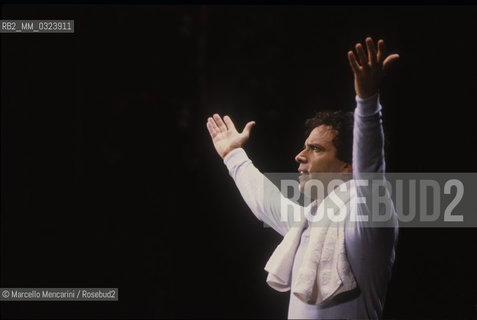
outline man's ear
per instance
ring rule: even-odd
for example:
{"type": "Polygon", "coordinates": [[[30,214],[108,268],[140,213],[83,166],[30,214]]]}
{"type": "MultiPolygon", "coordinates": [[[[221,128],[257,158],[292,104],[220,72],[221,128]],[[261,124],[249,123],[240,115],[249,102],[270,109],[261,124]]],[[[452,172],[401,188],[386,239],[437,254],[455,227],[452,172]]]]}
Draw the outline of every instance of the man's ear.
{"type": "Polygon", "coordinates": [[[345,163],[345,165],[342,172],[345,173],[352,173],[352,165],[348,163],[345,163]]]}

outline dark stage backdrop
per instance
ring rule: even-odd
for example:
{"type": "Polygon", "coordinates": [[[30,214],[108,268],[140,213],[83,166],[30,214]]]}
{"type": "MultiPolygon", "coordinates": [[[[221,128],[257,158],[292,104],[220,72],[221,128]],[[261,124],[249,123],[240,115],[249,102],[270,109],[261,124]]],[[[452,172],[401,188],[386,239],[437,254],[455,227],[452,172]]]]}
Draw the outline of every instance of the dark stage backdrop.
{"type": "MultiPolygon", "coordinates": [[[[356,42],[368,36],[385,39],[389,52],[398,52],[402,57],[393,67],[381,90],[386,137],[389,141],[386,164],[389,172],[468,172],[477,170],[475,119],[477,80],[476,7],[171,6],[111,5],[3,5],[1,19],[75,19],[75,34],[1,34],[1,287],[119,287],[119,302],[57,302],[1,303],[1,318],[105,318],[286,318],[289,293],[277,293],[266,284],[264,266],[281,237],[263,226],[246,207],[212,144],[206,128],[207,117],[216,112],[230,115],[240,129],[251,119],[257,123],[245,148],[256,166],[264,172],[294,172],[297,168],[294,157],[304,142],[304,120],[323,108],[353,110],[354,88],[346,54],[356,42]]],[[[476,229],[401,229],[396,261],[384,311],[385,318],[475,318],[477,306],[476,229]]]]}

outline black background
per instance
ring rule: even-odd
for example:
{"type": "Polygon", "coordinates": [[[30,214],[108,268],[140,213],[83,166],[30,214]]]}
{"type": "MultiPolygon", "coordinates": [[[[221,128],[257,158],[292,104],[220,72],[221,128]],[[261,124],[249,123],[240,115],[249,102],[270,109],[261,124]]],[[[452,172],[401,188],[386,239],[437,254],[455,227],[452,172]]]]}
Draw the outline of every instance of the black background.
{"type": "MultiPolygon", "coordinates": [[[[323,108],[353,110],[354,90],[346,53],[367,36],[386,39],[388,51],[400,53],[401,59],[393,65],[381,89],[387,148],[387,170],[391,172],[476,172],[475,94],[477,90],[476,7],[224,6],[72,5],[24,5],[2,5],[2,19],[75,19],[75,34],[1,34],[2,197],[1,202],[1,287],[119,287],[119,302],[53,302],[2,303],[1,318],[258,318],[286,318],[289,293],[278,293],[266,285],[263,267],[281,238],[272,230],[263,228],[246,206],[213,147],[205,125],[209,114],[229,114],[240,129],[251,119],[257,123],[245,148],[257,167],[264,172],[295,172],[294,157],[304,142],[304,120],[323,108]]],[[[477,313],[476,229],[401,229],[396,261],[384,311],[385,318],[475,318],[477,313]]]]}

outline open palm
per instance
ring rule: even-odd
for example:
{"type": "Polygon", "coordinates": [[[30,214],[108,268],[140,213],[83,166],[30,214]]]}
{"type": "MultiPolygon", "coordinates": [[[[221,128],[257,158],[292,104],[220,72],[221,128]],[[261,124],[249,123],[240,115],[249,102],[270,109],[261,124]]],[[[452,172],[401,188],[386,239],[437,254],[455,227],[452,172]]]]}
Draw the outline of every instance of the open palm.
{"type": "Polygon", "coordinates": [[[348,51],[348,59],[352,70],[354,74],[354,83],[356,94],[361,98],[365,99],[377,93],[385,73],[391,64],[395,61],[399,59],[399,54],[392,54],[386,57],[385,56],[384,42],[382,39],[377,42],[377,50],[372,38],[368,36],[365,40],[367,48],[367,55],[361,43],[355,44],[356,56],[353,51],[348,51]]]}
{"type": "Polygon", "coordinates": [[[208,118],[207,126],[215,148],[218,154],[219,154],[223,160],[227,154],[234,149],[239,148],[249,139],[251,129],[256,123],[253,121],[247,123],[243,131],[240,133],[237,131],[232,121],[229,116],[224,116],[223,120],[218,114],[214,114],[213,117],[208,118]]]}

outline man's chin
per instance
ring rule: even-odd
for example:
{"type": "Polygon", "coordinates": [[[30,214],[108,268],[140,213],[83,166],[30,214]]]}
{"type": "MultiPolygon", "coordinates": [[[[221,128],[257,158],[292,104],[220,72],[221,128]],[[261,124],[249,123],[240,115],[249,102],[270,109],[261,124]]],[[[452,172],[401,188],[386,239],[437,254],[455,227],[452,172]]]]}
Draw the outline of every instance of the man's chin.
{"type": "Polygon", "coordinates": [[[311,173],[307,174],[303,174],[299,176],[299,190],[305,197],[313,199],[313,200],[322,199],[325,194],[326,186],[325,188],[326,179],[326,175],[319,173],[311,173]]]}
{"type": "Polygon", "coordinates": [[[304,178],[300,178],[299,185],[299,190],[304,196],[309,198],[316,199],[316,190],[313,190],[313,188],[305,188],[306,183],[310,181],[310,179],[304,178]]]}
{"type": "Polygon", "coordinates": [[[300,181],[299,184],[299,191],[300,193],[304,193],[304,182],[300,181]]]}
{"type": "Polygon", "coordinates": [[[300,175],[298,179],[299,181],[299,191],[302,193],[304,193],[305,188],[305,184],[310,180],[309,177],[302,174],[303,175],[300,175]]]}

